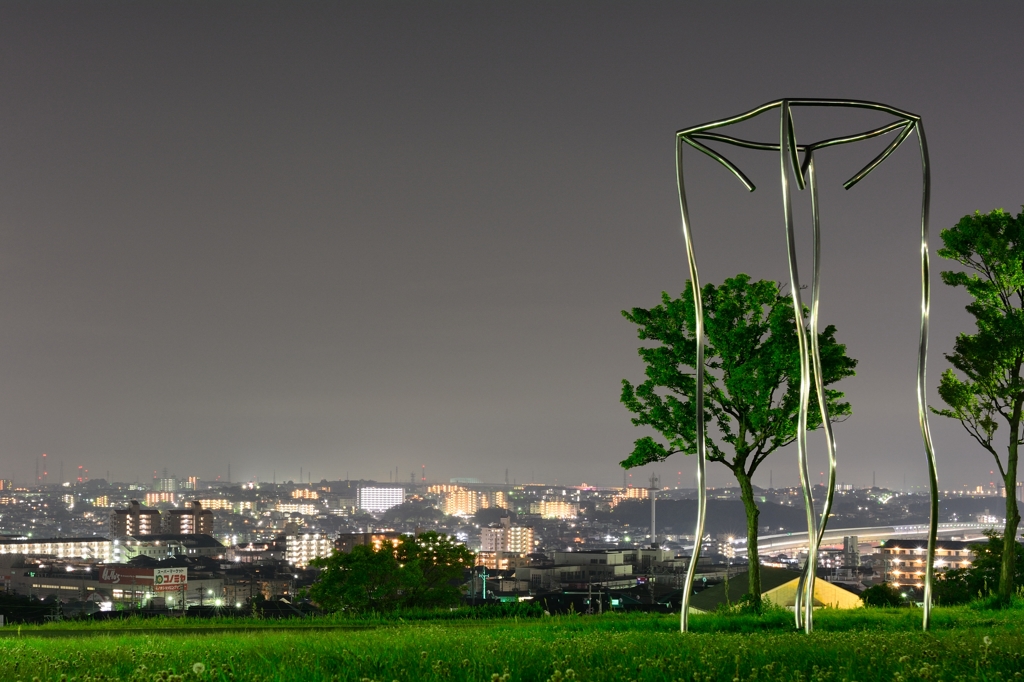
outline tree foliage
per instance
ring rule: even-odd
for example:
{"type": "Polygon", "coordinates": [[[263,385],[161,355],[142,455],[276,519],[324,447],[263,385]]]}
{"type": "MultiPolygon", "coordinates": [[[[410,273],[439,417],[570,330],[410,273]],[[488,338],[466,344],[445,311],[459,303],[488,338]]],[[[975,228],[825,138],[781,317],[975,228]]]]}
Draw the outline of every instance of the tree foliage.
{"type": "Polygon", "coordinates": [[[459,603],[461,596],[460,586],[464,571],[474,566],[474,554],[464,545],[449,536],[430,531],[413,538],[405,535],[397,550],[396,554],[401,570],[406,578],[403,588],[402,605],[412,607],[452,606],[459,603]]]}
{"type": "MultiPolygon", "coordinates": [[[[937,574],[935,585],[935,597],[938,603],[945,605],[961,604],[995,595],[999,586],[1004,546],[1004,538],[995,532],[987,532],[987,542],[969,545],[975,557],[970,567],[953,569],[937,574]]],[[[1024,547],[1014,542],[1016,579],[1017,584],[1024,582],[1024,547]]]]}
{"type": "MultiPolygon", "coordinates": [[[[715,423],[721,438],[707,438],[707,457],[734,470],[742,468],[750,475],[770,453],[796,439],[799,401],[799,359],[791,297],[783,295],[779,284],[763,280],[751,283],[749,275],[739,274],[719,287],[709,284],[702,289],[705,318],[705,375],[704,424],[715,423]]],[[[635,308],[622,314],[639,327],[638,338],[658,344],[638,351],[646,366],[646,381],[635,386],[623,379],[621,401],[634,414],[633,425],[651,426],[666,439],[664,444],[649,436],[638,439],[630,456],[620,464],[626,469],[662,461],[675,452],[696,453],[696,380],[695,313],[689,281],[685,292],[676,300],[663,292],[662,304],[651,309],[635,308]]],[[[835,326],[829,325],[819,336],[824,384],[829,385],[854,373],[856,361],[846,355],[845,346],[835,341],[835,326]]],[[[831,418],[839,418],[850,414],[850,403],[842,402],[843,392],[825,389],[831,418]]],[[[808,426],[811,430],[822,425],[816,401],[811,399],[808,426]]]]}
{"type": "Polygon", "coordinates": [[[883,607],[895,607],[906,606],[910,603],[903,596],[899,589],[887,583],[881,583],[870,587],[861,593],[860,597],[866,606],[883,607]]]}
{"type": "MultiPolygon", "coordinates": [[[[737,479],[747,514],[749,556],[757,557],[757,512],[751,479],[758,466],[773,452],[797,438],[800,364],[792,298],[783,294],[780,284],[763,280],[755,282],[742,273],[718,286],[709,284],[701,288],[705,322],[705,349],[704,422],[708,426],[707,457],[728,467],[737,479]]],[[[696,453],[696,317],[690,281],[685,291],[678,299],[662,293],[662,304],[651,309],[635,308],[622,314],[638,327],[638,338],[652,344],[637,351],[645,364],[646,381],[635,385],[623,379],[621,401],[633,415],[633,425],[651,427],[662,436],[663,442],[647,435],[635,441],[632,454],[620,464],[626,469],[662,461],[674,453],[696,453]]],[[[847,356],[845,346],[835,340],[836,327],[829,325],[818,336],[825,386],[853,374],[857,361],[847,356]]],[[[850,414],[851,408],[838,390],[824,390],[831,419],[838,419],[850,414]]],[[[760,601],[760,578],[756,560],[751,561],[749,592],[756,601],[760,601]]],[[[816,401],[811,399],[808,427],[819,428],[822,420],[816,401]]]]}
{"type": "Polygon", "coordinates": [[[349,554],[336,551],[331,555],[313,560],[310,565],[322,569],[309,591],[310,598],[328,611],[383,612],[399,608],[453,606],[458,604],[461,597],[460,587],[464,571],[474,565],[474,554],[451,537],[430,531],[415,537],[404,535],[396,548],[385,542],[378,550],[369,545],[356,545],[349,554]]]}
{"type": "Polygon", "coordinates": [[[1020,517],[1014,493],[1017,479],[1018,449],[1022,439],[1022,410],[1024,406],[1024,236],[1024,212],[1015,216],[998,209],[986,214],[976,213],[963,218],[954,227],[940,232],[944,247],[937,252],[942,257],[960,263],[967,271],[946,271],[941,273],[944,284],[964,288],[973,300],[965,308],[975,320],[975,333],[958,335],[952,353],[945,356],[953,367],[942,374],[938,391],[947,408],[932,410],[937,414],[958,420],[974,440],[994,458],[1007,491],[1003,560],[999,584],[999,595],[1005,602],[1014,593],[1016,553],[1008,549],[1015,540],[1020,517]],[[1001,444],[996,442],[1000,425],[1008,427],[1001,444]]]}

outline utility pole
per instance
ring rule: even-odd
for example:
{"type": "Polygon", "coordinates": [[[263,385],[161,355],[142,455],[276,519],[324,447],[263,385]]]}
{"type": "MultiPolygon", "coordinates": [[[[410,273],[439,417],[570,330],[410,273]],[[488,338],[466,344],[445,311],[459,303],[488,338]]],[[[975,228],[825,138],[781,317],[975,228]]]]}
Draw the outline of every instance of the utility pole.
{"type": "Polygon", "coordinates": [[[650,485],[648,489],[651,505],[651,521],[650,525],[651,543],[651,548],[658,549],[658,545],[655,522],[656,520],[656,497],[658,489],[659,477],[652,473],[650,477],[650,485]]]}

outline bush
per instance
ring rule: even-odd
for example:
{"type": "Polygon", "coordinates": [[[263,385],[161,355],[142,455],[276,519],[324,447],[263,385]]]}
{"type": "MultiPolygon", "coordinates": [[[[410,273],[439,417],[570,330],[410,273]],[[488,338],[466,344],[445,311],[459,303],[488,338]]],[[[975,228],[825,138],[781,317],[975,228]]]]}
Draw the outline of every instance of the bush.
{"type": "Polygon", "coordinates": [[[871,607],[895,607],[906,606],[908,602],[897,588],[887,583],[883,583],[873,586],[865,590],[860,596],[865,605],[871,607]]]}

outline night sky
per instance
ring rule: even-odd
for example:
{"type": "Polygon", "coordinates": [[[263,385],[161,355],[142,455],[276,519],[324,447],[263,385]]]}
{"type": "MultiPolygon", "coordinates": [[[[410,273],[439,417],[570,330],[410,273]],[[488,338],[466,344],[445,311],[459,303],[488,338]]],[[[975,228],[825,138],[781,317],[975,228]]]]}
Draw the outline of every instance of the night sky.
{"type": "MultiPolygon", "coordinates": [[[[618,401],[622,378],[642,379],[635,332],[619,310],[656,304],[662,290],[679,295],[687,275],[675,188],[674,131],[783,97],[840,97],[882,101],[923,116],[933,163],[932,239],[967,213],[1024,204],[1023,4],[1015,3],[375,3],[185,3],[0,3],[0,476],[29,484],[38,454],[48,453],[51,483],[81,464],[95,477],[145,481],[166,467],[172,475],[246,479],[365,478],[408,480],[424,463],[430,480],[466,477],[571,483],[622,484],[620,461],[643,434],[618,401]]],[[[915,402],[920,168],[916,137],[849,193],[840,185],[884,147],[891,136],[819,153],[824,249],[822,319],[860,362],[857,376],[843,382],[854,416],[836,427],[841,483],[921,486],[927,478],[915,402]]],[[[688,189],[701,279],[716,283],[737,273],[788,282],[776,154],[747,151],[730,153],[760,189],[750,194],[724,169],[695,151],[687,154],[688,189]]],[[[933,416],[941,489],[988,483],[993,462],[953,422],[933,416]]],[[[970,329],[966,294],[943,287],[936,273],[947,266],[936,256],[929,382],[934,390],[956,333],[970,329]]],[[[878,113],[798,110],[796,128],[800,141],[859,131],[893,120],[878,113]]],[[[796,484],[795,450],[769,457],[754,483],[796,484]]],[[[693,459],[680,455],[654,469],[665,484],[693,486],[693,459]]],[[[750,137],[777,138],[778,116],[767,116],[743,129],[750,137]]],[[[809,245],[806,191],[797,198],[802,239],[809,245]]],[[[727,469],[710,466],[711,484],[731,481],[727,469]]]]}

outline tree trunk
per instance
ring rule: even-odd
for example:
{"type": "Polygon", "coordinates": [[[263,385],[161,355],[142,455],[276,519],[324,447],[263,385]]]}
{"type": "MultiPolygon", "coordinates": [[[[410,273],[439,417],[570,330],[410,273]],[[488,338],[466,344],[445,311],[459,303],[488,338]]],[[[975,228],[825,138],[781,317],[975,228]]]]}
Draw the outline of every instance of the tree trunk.
{"type": "Polygon", "coordinates": [[[1019,440],[1019,428],[1021,416],[1021,405],[1017,404],[1012,415],[1010,426],[1011,439],[1008,449],[1008,455],[1004,481],[1006,493],[1006,516],[1003,537],[1003,549],[999,585],[999,601],[1007,605],[1015,592],[1016,537],[1019,524],[1021,519],[1016,498],[1016,487],[1019,440]]]}
{"type": "Polygon", "coordinates": [[[737,468],[735,474],[740,486],[742,500],[745,508],[747,523],[748,588],[748,592],[751,596],[756,607],[760,607],[761,597],[761,585],[758,546],[758,530],[759,510],[756,504],[750,478],[742,468],[737,468]]]}

